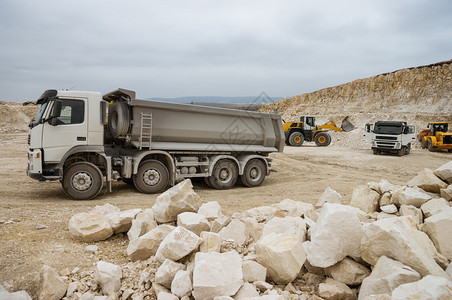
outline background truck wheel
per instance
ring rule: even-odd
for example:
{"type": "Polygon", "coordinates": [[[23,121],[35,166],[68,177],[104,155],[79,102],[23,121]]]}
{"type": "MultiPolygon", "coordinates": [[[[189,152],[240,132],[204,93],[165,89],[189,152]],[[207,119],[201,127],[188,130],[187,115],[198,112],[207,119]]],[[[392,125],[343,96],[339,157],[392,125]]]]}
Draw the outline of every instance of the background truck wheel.
{"type": "Polygon", "coordinates": [[[163,192],[167,188],[169,181],[169,174],[168,170],[166,166],[160,162],[156,160],[146,160],[140,164],[137,173],[133,178],[135,187],[139,192],[147,194],[163,192]]]}
{"type": "Polygon", "coordinates": [[[379,151],[376,149],[372,149],[373,151],[374,156],[375,155],[379,154],[379,151]]]}
{"type": "Polygon", "coordinates": [[[409,143],[405,148],[405,150],[404,155],[408,155],[410,152],[411,148],[411,144],[409,143]]]}
{"type": "Polygon", "coordinates": [[[237,167],[235,163],[228,159],[222,159],[216,163],[213,169],[212,174],[209,178],[209,182],[212,187],[216,189],[228,189],[232,188],[235,184],[237,180],[238,176],[238,171],[237,167]]]}
{"type": "Polygon", "coordinates": [[[289,144],[292,146],[301,146],[303,144],[304,140],[304,136],[299,132],[293,132],[289,137],[289,144]]]}
{"type": "Polygon", "coordinates": [[[322,132],[320,132],[315,135],[314,139],[317,146],[328,146],[331,142],[331,137],[328,133],[322,132]]]}
{"type": "Polygon", "coordinates": [[[108,126],[113,137],[116,138],[123,136],[127,134],[130,122],[129,121],[129,112],[127,104],[123,102],[116,101],[110,108],[109,111],[108,122],[108,126]]]}
{"type": "Polygon", "coordinates": [[[243,175],[240,175],[240,180],[243,185],[249,187],[254,187],[258,186],[264,181],[266,174],[266,167],[264,163],[260,160],[258,159],[252,159],[246,164],[243,175]]]}
{"type": "Polygon", "coordinates": [[[103,185],[103,177],[101,172],[99,168],[95,165],[91,163],[87,162],[79,162],[71,165],[65,170],[62,182],[62,186],[64,191],[71,199],[80,200],[89,200],[95,198],[99,194],[102,189],[103,185]]]}

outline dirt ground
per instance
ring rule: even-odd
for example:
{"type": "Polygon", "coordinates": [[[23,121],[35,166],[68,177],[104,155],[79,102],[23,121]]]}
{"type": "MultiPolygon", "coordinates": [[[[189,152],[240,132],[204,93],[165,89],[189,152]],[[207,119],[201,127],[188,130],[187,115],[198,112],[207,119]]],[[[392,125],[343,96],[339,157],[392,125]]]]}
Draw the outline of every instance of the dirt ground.
{"type": "MultiPolygon", "coordinates": [[[[113,193],[103,192],[97,199],[90,201],[78,201],[68,200],[63,193],[59,183],[39,183],[27,177],[25,173],[27,162],[26,133],[0,134],[0,176],[2,184],[0,190],[0,284],[11,291],[26,290],[31,295],[36,296],[39,270],[44,263],[57,269],[63,275],[68,274],[73,268],[78,267],[82,270],[91,269],[96,261],[103,260],[115,263],[124,263],[128,261],[125,251],[128,244],[127,235],[115,236],[105,241],[93,243],[99,246],[100,252],[94,255],[85,253],[84,249],[88,244],[70,239],[67,225],[70,217],[76,213],[88,211],[96,205],[111,203],[122,210],[134,208],[151,208],[157,195],[148,195],[140,194],[127,184],[119,182],[113,184],[113,193]]],[[[444,153],[433,153],[416,149],[408,156],[400,157],[389,155],[373,155],[370,149],[346,148],[333,144],[328,147],[322,148],[307,144],[300,148],[286,147],[284,153],[272,154],[274,171],[264,182],[262,186],[255,188],[236,187],[232,190],[220,191],[210,189],[201,182],[194,182],[195,190],[201,197],[204,202],[218,201],[227,215],[254,207],[276,203],[288,198],[299,201],[314,203],[318,200],[325,188],[330,187],[344,196],[344,202],[349,202],[354,187],[369,182],[384,179],[396,184],[404,184],[424,168],[436,168],[452,159],[452,154],[444,153]]]]}

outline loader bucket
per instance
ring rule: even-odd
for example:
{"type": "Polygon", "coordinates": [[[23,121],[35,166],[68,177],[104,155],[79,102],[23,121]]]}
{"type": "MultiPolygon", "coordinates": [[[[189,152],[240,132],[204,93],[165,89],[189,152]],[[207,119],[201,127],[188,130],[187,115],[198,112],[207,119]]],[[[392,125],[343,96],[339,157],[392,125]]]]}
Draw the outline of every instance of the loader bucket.
{"type": "Polygon", "coordinates": [[[341,129],[346,132],[348,132],[356,129],[357,127],[354,126],[349,120],[349,116],[347,116],[347,118],[346,116],[342,122],[341,129]]]}

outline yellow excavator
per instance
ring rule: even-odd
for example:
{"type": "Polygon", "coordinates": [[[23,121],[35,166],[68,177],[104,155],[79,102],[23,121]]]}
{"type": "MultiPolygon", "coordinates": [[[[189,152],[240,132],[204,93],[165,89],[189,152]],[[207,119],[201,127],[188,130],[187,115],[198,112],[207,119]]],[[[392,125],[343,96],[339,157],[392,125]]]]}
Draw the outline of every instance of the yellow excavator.
{"type": "Polygon", "coordinates": [[[301,116],[299,122],[284,122],[283,127],[285,135],[285,140],[287,145],[296,146],[301,146],[304,141],[314,141],[317,146],[328,146],[331,142],[331,137],[326,131],[332,130],[338,132],[348,132],[353,130],[357,128],[349,121],[349,116],[345,117],[342,122],[341,127],[337,127],[335,123],[331,120],[325,124],[316,126],[315,123],[315,116],[301,116]]]}

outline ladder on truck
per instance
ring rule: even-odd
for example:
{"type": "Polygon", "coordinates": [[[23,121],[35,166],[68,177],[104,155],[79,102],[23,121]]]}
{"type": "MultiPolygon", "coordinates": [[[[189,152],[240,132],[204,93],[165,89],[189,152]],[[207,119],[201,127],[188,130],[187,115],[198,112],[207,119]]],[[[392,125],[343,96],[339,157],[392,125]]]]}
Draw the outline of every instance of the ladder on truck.
{"type": "Polygon", "coordinates": [[[144,148],[152,149],[151,148],[152,128],[152,114],[141,113],[141,121],[140,132],[139,143],[140,141],[139,148],[140,150],[144,148]]]}

